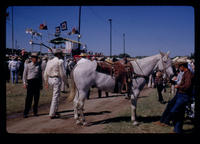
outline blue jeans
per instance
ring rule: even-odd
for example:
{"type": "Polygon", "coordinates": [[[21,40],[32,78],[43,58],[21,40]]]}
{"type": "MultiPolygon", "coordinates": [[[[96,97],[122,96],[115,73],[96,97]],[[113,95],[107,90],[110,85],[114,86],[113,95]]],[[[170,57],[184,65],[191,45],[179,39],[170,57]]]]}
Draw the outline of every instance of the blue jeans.
{"type": "Polygon", "coordinates": [[[190,99],[188,95],[187,94],[183,94],[179,93],[177,94],[178,96],[176,102],[174,106],[171,110],[170,112],[174,114],[174,122],[173,120],[174,126],[174,131],[177,133],[181,133],[182,131],[183,124],[185,111],[186,106],[190,99]]]}
{"type": "Polygon", "coordinates": [[[185,108],[187,104],[189,101],[189,96],[185,94],[179,93],[176,94],[176,99],[174,104],[169,113],[166,119],[168,121],[172,120],[173,122],[174,128],[174,132],[178,133],[182,133],[183,122],[184,120],[185,108]]]}
{"type": "Polygon", "coordinates": [[[173,99],[169,101],[166,108],[161,117],[160,122],[163,123],[164,123],[169,125],[170,123],[170,119],[168,119],[168,115],[169,115],[171,110],[175,104],[176,103],[177,95],[178,94],[176,94],[173,99]]]}
{"type": "Polygon", "coordinates": [[[13,85],[14,83],[14,79],[17,84],[18,82],[18,70],[12,69],[11,70],[11,77],[13,85]]]}

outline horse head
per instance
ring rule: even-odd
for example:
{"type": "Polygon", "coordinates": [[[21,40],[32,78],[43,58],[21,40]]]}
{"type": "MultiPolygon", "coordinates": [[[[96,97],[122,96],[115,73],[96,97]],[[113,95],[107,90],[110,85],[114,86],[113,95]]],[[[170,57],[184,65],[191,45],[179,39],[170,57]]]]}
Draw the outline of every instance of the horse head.
{"type": "Polygon", "coordinates": [[[170,56],[169,58],[170,51],[169,53],[169,50],[166,54],[162,52],[160,52],[160,59],[157,64],[156,67],[157,69],[165,73],[169,79],[173,74],[172,63],[170,56]]]}

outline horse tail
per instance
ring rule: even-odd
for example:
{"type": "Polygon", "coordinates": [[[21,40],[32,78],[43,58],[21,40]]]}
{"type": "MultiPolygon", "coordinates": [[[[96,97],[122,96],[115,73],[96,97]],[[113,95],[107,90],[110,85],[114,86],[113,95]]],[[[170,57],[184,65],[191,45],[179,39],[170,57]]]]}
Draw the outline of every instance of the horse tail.
{"type": "Polygon", "coordinates": [[[68,98],[67,98],[70,103],[74,98],[75,96],[76,86],[73,75],[73,71],[71,71],[70,75],[71,79],[71,83],[70,94],[68,98]]]}

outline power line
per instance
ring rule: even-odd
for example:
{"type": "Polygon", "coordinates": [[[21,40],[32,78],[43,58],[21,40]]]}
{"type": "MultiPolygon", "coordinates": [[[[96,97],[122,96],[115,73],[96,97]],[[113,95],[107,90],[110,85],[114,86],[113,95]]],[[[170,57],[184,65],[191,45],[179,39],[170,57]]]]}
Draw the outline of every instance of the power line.
{"type": "MultiPolygon", "coordinates": [[[[116,19],[112,19],[113,23],[112,28],[113,33],[116,39],[117,36],[117,39],[121,39],[121,36],[125,33],[118,30],[120,29],[121,31],[121,26],[120,22],[115,20],[116,19]]],[[[107,18],[105,18],[100,14],[96,12],[93,8],[89,6],[90,7],[87,7],[93,15],[94,16],[101,22],[107,25],[108,23],[107,18]]],[[[110,55],[112,55],[111,49],[112,45],[111,42],[110,42],[110,55]]],[[[126,46],[122,46],[122,48],[119,47],[116,49],[121,50],[126,46]]],[[[109,41],[112,41],[111,38],[109,39],[111,40],[109,41]]]]}
{"type": "Polygon", "coordinates": [[[107,23],[106,18],[104,18],[98,14],[97,15],[97,11],[96,13],[91,7],[88,7],[90,11],[91,11],[94,16],[95,16],[101,21],[105,23],[107,23]]]}

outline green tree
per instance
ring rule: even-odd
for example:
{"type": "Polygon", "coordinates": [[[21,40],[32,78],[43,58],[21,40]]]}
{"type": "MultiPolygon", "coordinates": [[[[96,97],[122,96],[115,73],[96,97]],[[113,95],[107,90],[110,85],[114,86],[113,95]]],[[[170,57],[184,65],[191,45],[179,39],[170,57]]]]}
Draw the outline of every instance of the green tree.
{"type": "Polygon", "coordinates": [[[126,54],[122,53],[124,54],[119,54],[118,56],[119,58],[123,58],[124,56],[129,57],[130,57],[130,55],[125,53],[126,54]]]}

